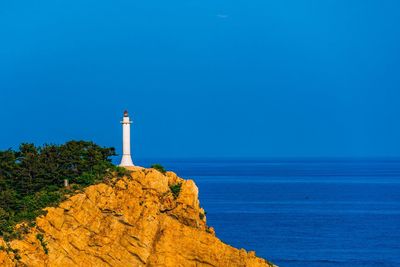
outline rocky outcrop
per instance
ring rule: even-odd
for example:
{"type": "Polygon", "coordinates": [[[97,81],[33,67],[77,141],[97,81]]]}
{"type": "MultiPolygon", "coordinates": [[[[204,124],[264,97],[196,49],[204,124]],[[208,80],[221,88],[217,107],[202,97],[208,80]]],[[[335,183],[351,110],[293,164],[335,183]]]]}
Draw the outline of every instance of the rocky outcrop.
{"type": "Polygon", "coordinates": [[[20,238],[6,243],[0,238],[0,266],[167,266],[273,266],[265,260],[256,257],[255,253],[237,249],[225,244],[215,237],[213,229],[206,226],[206,218],[198,200],[198,189],[193,181],[181,179],[171,172],[163,174],[156,170],[134,167],[130,176],[87,187],[83,192],[78,192],[56,207],[47,208],[47,214],[36,219],[36,225],[20,238]],[[181,184],[181,189],[179,195],[172,193],[170,187],[181,184]]]}

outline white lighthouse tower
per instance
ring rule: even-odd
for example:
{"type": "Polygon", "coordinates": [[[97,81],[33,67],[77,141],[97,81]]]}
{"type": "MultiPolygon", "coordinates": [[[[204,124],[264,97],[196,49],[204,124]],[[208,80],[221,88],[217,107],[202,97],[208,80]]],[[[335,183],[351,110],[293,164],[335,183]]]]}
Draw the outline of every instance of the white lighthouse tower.
{"type": "Polygon", "coordinates": [[[128,112],[129,111],[125,111],[124,114],[123,120],[121,122],[123,129],[123,154],[122,159],[120,165],[122,167],[134,166],[131,156],[130,136],[130,125],[132,122],[129,117],[128,112]]]}

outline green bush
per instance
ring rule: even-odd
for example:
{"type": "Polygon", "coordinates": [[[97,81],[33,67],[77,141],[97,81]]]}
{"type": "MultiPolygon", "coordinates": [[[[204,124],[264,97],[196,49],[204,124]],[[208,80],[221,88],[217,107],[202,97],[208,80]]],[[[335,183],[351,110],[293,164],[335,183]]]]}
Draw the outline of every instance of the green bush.
{"type": "Polygon", "coordinates": [[[164,174],[166,173],[166,171],[164,167],[162,165],[158,164],[155,164],[151,165],[151,168],[155,169],[164,174]]]}
{"type": "Polygon", "coordinates": [[[113,170],[116,173],[117,177],[121,177],[120,178],[125,176],[129,176],[131,175],[131,171],[126,169],[126,168],[121,167],[117,166],[115,166],[113,170]]]}
{"type": "Polygon", "coordinates": [[[176,183],[178,184],[174,184],[170,186],[170,189],[175,199],[179,196],[181,189],[182,183],[176,183]]]}
{"type": "Polygon", "coordinates": [[[81,188],[78,184],[74,184],[70,186],[72,187],[71,188],[74,190],[79,190],[81,188]]]}
{"type": "Polygon", "coordinates": [[[200,212],[199,215],[200,220],[203,220],[205,216],[204,214],[200,212]]]}
{"type": "Polygon", "coordinates": [[[86,185],[90,185],[95,183],[98,178],[95,173],[90,172],[86,172],[76,178],[75,181],[77,184],[86,185]]]}
{"type": "Polygon", "coordinates": [[[47,254],[48,254],[47,242],[44,241],[44,235],[40,233],[39,232],[36,236],[36,237],[39,241],[46,255],[47,254]]]}

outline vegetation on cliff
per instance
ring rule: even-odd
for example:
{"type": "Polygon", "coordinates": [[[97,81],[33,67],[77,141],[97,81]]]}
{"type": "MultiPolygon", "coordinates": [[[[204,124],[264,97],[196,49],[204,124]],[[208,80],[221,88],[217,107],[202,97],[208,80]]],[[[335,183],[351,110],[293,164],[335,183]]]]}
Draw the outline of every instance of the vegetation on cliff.
{"type": "Polygon", "coordinates": [[[0,152],[0,266],[97,266],[225,266],[270,267],[275,265],[255,256],[255,252],[248,252],[243,249],[237,249],[223,243],[215,235],[214,229],[206,224],[206,214],[198,199],[198,189],[193,180],[184,180],[172,172],[167,171],[158,164],[149,169],[141,167],[117,168],[109,160],[115,153],[113,148],[103,148],[91,142],[72,141],[62,145],[46,145],[38,148],[31,144],[22,144],[18,151],[9,150],[0,152]],[[64,186],[64,179],[70,180],[69,187],[64,186]]]}
{"type": "Polygon", "coordinates": [[[194,181],[182,179],[172,172],[168,171],[164,174],[154,168],[128,167],[129,174],[122,177],[115,175],[105,182],[89,186],[72,195],[56,206],[44,208],[48,213],[36,218],[34,227],[30,227],[20,238],[7,241],[0,237],[0,267],[25,266],[33,267],[52,266],[124,267],[129,266],[220,266],[271,267],[275,266],[262,259],[257,257],[254,252],[248,252],[243,249],[237,249],[225,244],[216,237],[212,227],[207,226],[205,212],[198,199],[198,189],[194,181]]]}
{"type": "Polygon", "coordinates": [[[155,169],[162,173],[163,174],[167,173],[166,172],[165,168],[160,164],[155,164],[151,165],[151,168],[155,169]]]}
{"type": "Polygon", "coordinates": [[[92,142],[80,141],[71,141],[61,145],[52,145],[36,146],[32,144],[22,144],[17,151],[12,150],[0,151],[0,236],[7,240],[17,237],[20,233],[14,231],[14,225],[23,222],[31,222],[38,216],[44,213],[43,208],[56,205],[74,191],[83,187],[103,181],[114,172],[123,174],[125,170],[114,166],[111,162],[110,157],[115,155],[115,148],[101,147],[92,142]],[[63,182],[66,178],[71,186],[65,188],[63,182]]]}

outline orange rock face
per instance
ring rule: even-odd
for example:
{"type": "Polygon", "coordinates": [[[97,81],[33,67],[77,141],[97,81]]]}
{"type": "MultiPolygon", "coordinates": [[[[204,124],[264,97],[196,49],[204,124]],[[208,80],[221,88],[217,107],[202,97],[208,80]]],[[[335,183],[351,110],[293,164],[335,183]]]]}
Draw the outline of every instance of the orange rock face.
{"type": "Polygon", "coordinates": [[[8,243],[0,239],[0,245],[3,249],[0,253],[0,266],[150,266],[274,266],[263,259],[255,257],[255,253],[237,249],[225,244],[215,237],[213,229],[206,226],[206,218],[198,200],[198,189],[193,181],[181,179],[170,171],[164,175],[153,169],[133,167],[131,177],[125,177],[107,184],[99,184],[88,187],[82,192],[71,197],[55,208],[47,208],[47,215],[37,218],[35,227],[20,240],[14,240],[8,243]],[[174,196],[169,186],[181,183],[180,195],[174,196]]]}

